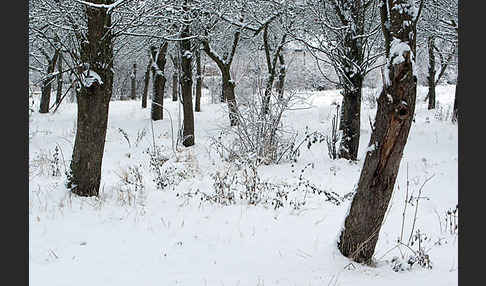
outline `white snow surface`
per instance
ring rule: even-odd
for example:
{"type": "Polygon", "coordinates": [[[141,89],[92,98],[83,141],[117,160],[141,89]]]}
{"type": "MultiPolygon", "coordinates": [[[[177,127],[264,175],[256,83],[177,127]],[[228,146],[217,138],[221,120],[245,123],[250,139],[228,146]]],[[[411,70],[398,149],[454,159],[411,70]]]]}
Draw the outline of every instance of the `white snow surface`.
{"type": "MultiPolygon", "coordinates": [[[[229,126],[225,104],[210,104],[208,92],[204,90],[201,105],[202,112],[195,113],[196,146],[177,151],[180,162],[192,167],[193,173],[172,189],[156,190],[146,150],[152,147],[150,108],[141,109],[139,101],[111,101],[99,198],[80,198],[69,194],[64,185],[65,176],[51,176],[47,158],[51,158],[56,146],[60,147],[61,173],[68,169],[74,143],[77,111],[76,104],[63,104],[55,114],[32,114],[30,118],[29,141],[29,285],[71,286],[100,285],[106,286],[161,285],[358,285],[369,286],[458,285],[457,235],[444,231],[444,213],[458,203],[457,187],[458,147],[457,125],[436,118],[434,110],[429,111],[423,100],[427,92],[427,87],[418,87],[416,117],[411,129],[386,220],[381,231],[375,253],[376,266],[357,265],[341,255],[335,244],[351,201],[335,207],[320,196],[307,194],[307,204],[298,210],[286,207],[275,210],[261,205],[251,206],[243,202],[230,206],[224,206],[180,195],[198,189],[208,194],[215,193],[209,175],[226,166],[210,149],[209,136],[218,134],[219,126],[229,126]],[[417,193],[419,186],[430,176],[435,175],[424,187],[418,210],[417,228],[432,239],[427,244],[433,267],[430,271],[417,266],[402,272],[394,272],[389,261],[401,253],[395,246],[400,233],[406,186],[407,165],[411,192],[417,193]],[[129,166],[140,165],[145,186],[144,196],[137,195],[135,204],[122,203],[119,176],[129,166]],[[139,144],[135,144],[137,133],[145,128],[147,133],[139,144]],[[130,148],[118,128],[127,133],[131,142],[130,148]],[[440,238],[442,245],[433,245],[440,238]]],[[[363,102],[358,164],[329,159],[325,142],[313,145],[310,150],[304,147],[294,169],[299,170],[309,163],[315,164],[304,173],[313,184],[342,195],[352,191],[357,184],[370,138],[369,117],[374,118],[377,109],[369,109],[363,102]]],[[[313,108],[292,110],[284,119],[302,134],[306,124],[312,130],[328,131],[335,108],[331,103],[342,100],[338,90],[307,93],[313,108]]],[[[273,182],[296,182],[300,172],[291,173],[291,163],[259,167],[262,177],[273,182]]],[[[170,121],[165,114],[164,119],[153,123],[155,142],[170,156],[170,121]]],[[[452,111],[455,86],[437,86],[437,103],[444,110],[452,111]]],[[[164,104],[177,124],[178,105],[168,99],[164,104]]],[[[409,205],[404,232],[407,239],[411,228],[414,207],[409,205]]]]}

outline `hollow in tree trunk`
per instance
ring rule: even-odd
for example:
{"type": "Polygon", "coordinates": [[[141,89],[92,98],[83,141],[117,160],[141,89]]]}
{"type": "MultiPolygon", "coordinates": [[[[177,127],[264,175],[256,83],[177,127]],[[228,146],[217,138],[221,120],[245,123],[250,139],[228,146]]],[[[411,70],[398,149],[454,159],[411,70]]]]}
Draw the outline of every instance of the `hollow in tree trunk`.
{"type": "Polygon", "coordinates": [[[100,9],[87,6],[85,11],[87,18],[87,38],[80,50],[81,62],[90,65],[80,76],[85,78],[92,76],[91,80],[83,82],[76,96],[78,108],[77,119],[77,127],[75,140],[67,186],[74,193],[81,196],[98,196],[100,184],[102,161],[104,149],[108,116],[109,103],[112,95],[113,75],[112,69],[113,65],[113,46],[111,26],[111,15],[106,13],[106,9],[100,9]],[[101,81],[97,80],[98,75],[101,81]]]}
{"type": "Polygon", "coordinates": [[[382,28],[385,40],[388,80],[385,84],[378,100],[378,106],[369,146],[359,180],[356,193],[354,197],[338,243],[338,247],[342,254],[359,263],[370,263],[377,242],[380,229],[391,197],[414,114],[416,95],[416,83],[417,79],[413,72],[414,57],[416,49],[415,39],[416,29],[416,19],[413,14],[414,9],[413,2],[406,0],[399,0],[395,1],[383,0],[380,9],[382,21],[382,28]],[[404,26],[404,21],[410,24],[404,26]]]}

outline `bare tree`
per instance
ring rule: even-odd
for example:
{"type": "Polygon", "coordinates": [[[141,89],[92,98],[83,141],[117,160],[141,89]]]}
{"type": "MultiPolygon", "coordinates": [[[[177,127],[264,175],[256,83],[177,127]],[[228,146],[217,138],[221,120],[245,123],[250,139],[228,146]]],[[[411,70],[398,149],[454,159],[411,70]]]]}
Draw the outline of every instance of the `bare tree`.
{"type": "Polygon", "coordinates": [[[385,40],[386,66],[384,87],[378,99],[378,106],[370,141],[356,191],[339,240],[338,246],[342,254],[357,262],[364,263],[370,263],[375,248],[383,221],[392,193],[413,118],[415,106],[417,78],[414,72],[414,65],[416,49],[416,25],[422,9],[424,1],[420,2],[420,8],[417,9],[413,0],[382,0],[380,4],[381,26],[385,40]]]}

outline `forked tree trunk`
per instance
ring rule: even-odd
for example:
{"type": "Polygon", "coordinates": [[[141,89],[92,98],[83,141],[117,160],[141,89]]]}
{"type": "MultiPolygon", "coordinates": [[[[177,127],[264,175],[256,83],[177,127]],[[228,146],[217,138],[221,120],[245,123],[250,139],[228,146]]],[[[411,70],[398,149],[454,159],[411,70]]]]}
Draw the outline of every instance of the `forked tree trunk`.
{"type": "Polygon", "coordinates": [[[150,74],[152,62],[152,57],[150,57],[149,62],[147,66],[146,71],[144,77],[144,87],[142,97],[142,108],[146,108],[147,106],[147,101],[148,93],[150,78],[150,74]]]}
{"type": "MultiPolygon", "coordinates": [[[[191,43],[189,39],[185,39],[180,41],[180,47],[181,69],[182,76],[181,79],[181,86],[183,110],[184,117],[183,122],[183,142],[182,142],[185,147],[193,146],[195,144],[194,131],[194,119],[192,99],[192,68],[191,64],[192,58],[190,51],[191,49],[191,43]]],[[[181,34],[181,38],[187,38],[190,34],[189,26],[186,26],[183,30],[181,34]]],[[[188,9],[186,5],[183,10],[188,9]]]]}
{"type": "Polygon", "coordinates": [[[106,14],[107,10],[86,6],[87,29],[87,40],[80,50],[81,62],[89,64],[89,70],[84,72],[84,76],[89,75],[99,75],[101,82],[93,79],[91,84],[84,83],[77,94],[77,102],[78,106],[76,135],[70,168],[71,172],[68,177],[67,187],[74,193],[81,196],[98,196],[101,176],[102,161],[104,149],[108,116],[109,103],[112,95],[113,75],[112,69],[113,65],[113,44],[111,26],[111,14],[106,14]]]}
{"type": "Polygon", "coordinates": [[[133,65],[133,71],[130,77],[131,77],[131,91],[130,98],[133,100],[137,99],[136,98],[136,73],[137,69],[136,64],[135,62],[133,65]]]}
{"type": "Polygon", "coordinates": [[[163,119],[163,98],[165,86],[166,79],[164,73],[165,66],[166,62],[166,55],[168,44],[166,40],[160,47],[158,52],[155,47],[152,47],[152,58],[154,62],[152,66],[153,76],[153,92],[151,110],[151,117],[154,121],[163,119]]]}
{"type": "Polygon", "coordinates": [[[57,68],[59,73],[57,77],[57,82],[56,101],[56,105],[58,105],[61,103],[63,84],[62,63],[62,54],[60,54],[58,60],[57,64],[57,68]]]}
{"type": "Polygon", "coordinates": [[[200,113],[201,109],[201,105],[200,100],[201,102],[202,86],[202,80],[201,59],[201,55],[199,47],[197,48],[196,49],[196,84],[195,105],[195,111],[200,113]]]}
{"type": "Polygon", "coordinates": [[[413,73],[414,54],[416,50],[415,45],[416,21],[411,14],[415,10],[410,1],[406,0],[382,0],[380,9],[382,20],[382,28],[385,39],[385,49],[387,60],[387,70],[389,81],[385,83],[378,100],[378,106],[369,146],[359,180],[356,194],[355,194],[338,243],[338,247],[342,254],[359,263],[370,263],[378,238],[379,233],[394,187],[404,149],[412,122],[415,107],[416,93],[416,77],[413,73]],[[408,52],[405,45],[411,47],[408,52]],[[404,26],[405,21],[410,24],[404,26]],[[391,55],[390,51],[394,51],[391,55]]]}
{"type": "Polygon", "coordinates": [[[41,97],[40,104],[39,113],[48,113],[49,111],[50,100],[52,84],[54,77],[50,75],[50,74],[54,72],[56,65],[57,60],[60,52],[60,50],[56,50],[52,58],[48,60],[47,76],[46,77],[43,81],[42,87],[41,90],[41,97]]]}
{"type": "Polygon", "coordinates": [[[342,137],[340,143],[338,155],[341,158],[357,161],[360,135],[360,117],[362,89],[362,78],[356,78],[360,76],[355,74],[354,85],[357,87],[352,90],[344,90],[342,105],[341,110],[340,130],[342,130],[342,137]]]}
{"type": "Polygon", "coordinates": [[[428,109],[435,109],[436,105],[436,92],[435,94],[436,80],[435,59],[434,48],[435,50],[434,43],[435,39],[432,36],[428,38],[428,44],[429,64],[428,71],[429,73],[427,78],[428,84],[428,96],[427,94],[428,102],[428,109]]]}

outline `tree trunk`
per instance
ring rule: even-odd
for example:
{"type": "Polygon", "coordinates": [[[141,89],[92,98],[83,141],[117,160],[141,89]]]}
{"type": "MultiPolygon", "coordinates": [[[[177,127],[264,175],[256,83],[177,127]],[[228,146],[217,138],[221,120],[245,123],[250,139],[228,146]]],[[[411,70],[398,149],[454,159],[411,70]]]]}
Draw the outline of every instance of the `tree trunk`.
{"type": "Polygon", "coordinates": [[[272,93],[272,89],[275,78],[275,73],[274,71],[270,71],[267,78],[266,84],[263,101],[262,106],[262,114],[268,114],[269,111],[269,107],[272,93]]]}
{"type": "Polygon", "coordinates": [[[78,106],[76,135],[70,168],[71,172],[68,177],[67,187],[74,193],[81,196],[98,196],[101,176],[101,168],[105,142],[109,104],[112,95],[113,77],[113,44],[111,28],[111,15],[106,13],[106,9],[91,8],[87,6],[85,11],[88,25],[87,38],[80,51],[81,61],[89,64],[89,69],[79,76],[99,75],[101,82],[95,80],[90,84],[84,83],[77,94],[77,100],[78,106]]]}
{"type": "Polygon", "coordinates": [[[131,93],[130,98],[135,101],[136,97],[136,64],[135,62],[133,65],[133,72],[130,77],[131,77],[131,93]]]}
{"type": "MultiPolygon", "coordinates": [[[[362,79],[356,79],[354,84],[356,87],[352,90],[344,90],[341,112],[340,130],[342,130],[342,136],[339,148],[339,158],[343,158],[349,160],[357,160],[358,148],[359,148],[360,128],[361,93],[362,91],[362,79]]],[[[358,78],[358,75],[354,76],[358,78]]]]}
{"type": "Polygon", "coordinates": [[[144,77],[144,86],[142,98],[142,108],[146,108],[147,107],[147,103],[148,91],[150,79],[150,72],[152,63],[151,56],[149,62],[150,63],[148,63],[144,77]]]}
{"type": "Polygon", "coordinates": [[[43,84],[41,90],[41,99],[40,104],[39,113],[48,113],[49,111],[52,82],[54,78],[49,74],[53,73],[56,66],[56,64],[60,51],[61,50],[56,50],[54,55],[52,59],[48,60],[48,66],[46,78],[43,80],[43,84]]]}
{"type": "Polygon", "coordinates": [[[284,92],[284,88],[286,73],[286,68],[283,54],[279,54],[279,58],[280,66],[278,79],[277,88],[277,92],[279,100],[282,100],[283,98],[284,92]]]}
{"type": "MultiPolygon", "coordinates": [[[[411,14],[402,11],[415,11],[408,0],[389,1],[383,0],[380,10],[382,19],[382,28],[385,39],[388,78],[391,80],[385,84],[378,100],[378,107],[369,145],[370,149],[367,153],[358,184],[357,191],[354,197],[339,240],[338,246],[342,254],[359,263],[370,263],[378,238],[379,233],[394,187],[404,149],[412,122],[415,107],[416,93],[416,78],[413,74],[413,66],[416,47],[415,40],[416,24],[411,14]],[[403,49],[390,55],[391,46],[398,44],[410,46],[410,50],[403,49]],[[410,24],[404,25],[405,20],[410,24]],[[401,5],[402,10],[396,8],[401,5]]],[[[394,46],[394,51],[399,50],[394,46]]]]}
{"type": "Polygon", "coordinates": [[[436,105],[436,95],[435,91],[436,81],[435,76],[436,78],[435,64],[434,43],[435,39],[432,36],[428,38],[429,66],[428,69],[429,73],[427,78],[428,82],[428,96],[427,94],[428,102],[428,109],[435,109],[436,105]]]}
{"type": "Polygon", "coordinates": [[[200,103],[202,91],[202,79],[201,60],[201,55],[200,51],[198,46],[198,48],[196,48],[196,86],[195,105],[195,109],[196,113],[201,111],[200,103]]]}
{"type": "Polygon", "coordinates": [[[173,72],[172,77],[172,101],[177,101],[178,97],[178,76],[176,72],[173,72]]]}
{"type": "Polygon", "coordinates": [[[58,105],[61,103],[62,93],[63,83],[62,64],[62,55],[60,54],[58,59],[57,68],[59,73],[57,76],[57,82],[56,101],[56,105],[58,105]]]}
{"type": "MultiPolygon", "coordinates": [[[[181,73],[182,71],[181,84],[181,88],[183,104],[183,112],[184,116],[183,125],[183,144],[186,148],[195,144],[194,131],[194,119],[192,99],[192,65],[191,67],[192,56],[190,52],[191,48],[191,44],[190,40],[180,40],[181,73]]],[[[185,38],[190,35],[189,30],[189,26],[186,26],[181,34],[181,38],[185,38]]]]}
{"type": "Polygon", "coordinates": [[[458,90],[459,80],[460,80],[458,75],[458,77],[456,83],[455,95],[453,108],[452,121],[454,123],[458,121],[458,90]]]}
{"type": "Polygon", "coordinates": [[[230,70],[230,66],[226,66],[222,71],[222,95],[227,101],[229,112],[230,126],[234,126],[238,125],[237,106],[234,90],[235,88],[235,84],[231,79],[230,70]]]}
{"type": "Polygon", "coordinates": [[[166,79],[164,73],[165,66],[166,62],[166,55],[168,44],[166,40],[159,48],[158,53],[155,47],[152,47],[152,58],[154,59],[155,63],[152,68],[153,72],[153,92],[151,110],[151,117],[154,121],[163,119],[163,98],[165,86],[166,79]]]}

